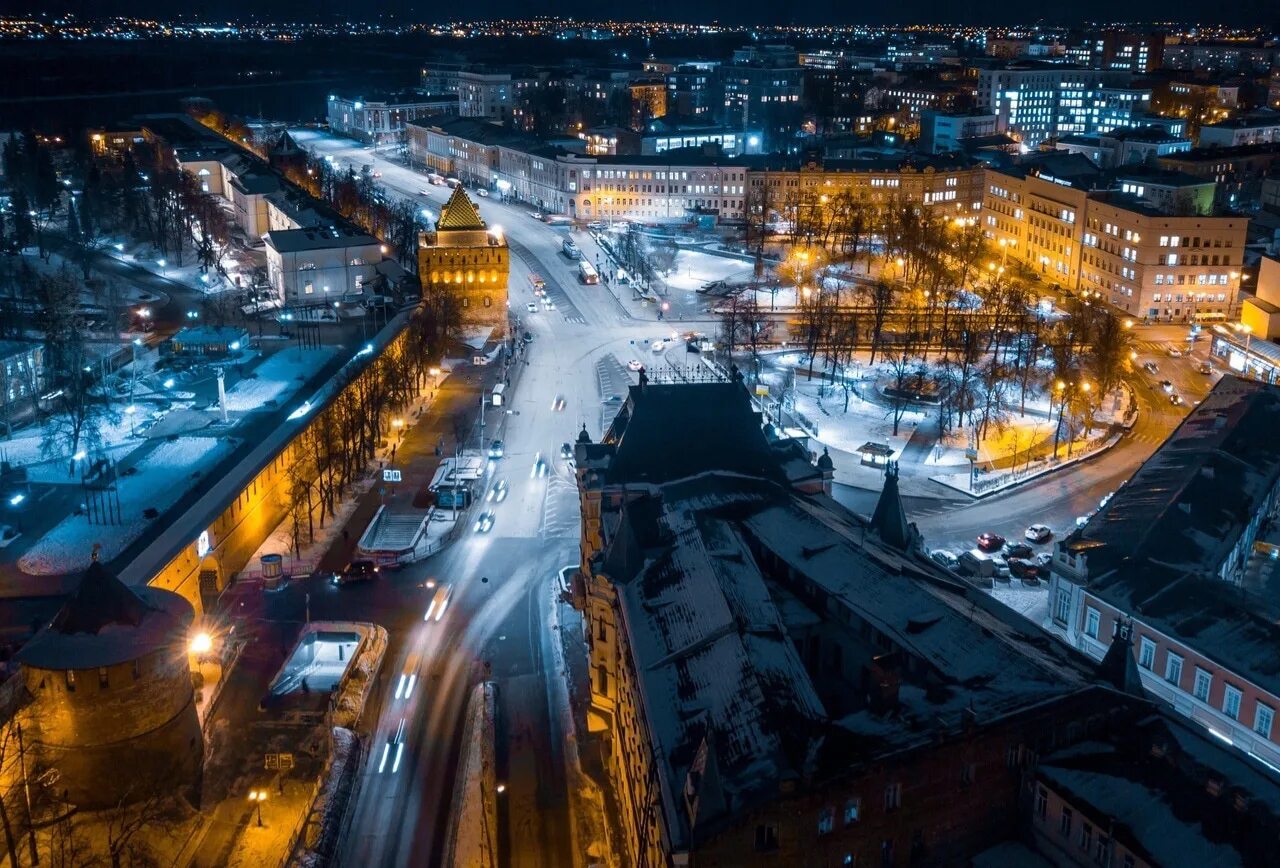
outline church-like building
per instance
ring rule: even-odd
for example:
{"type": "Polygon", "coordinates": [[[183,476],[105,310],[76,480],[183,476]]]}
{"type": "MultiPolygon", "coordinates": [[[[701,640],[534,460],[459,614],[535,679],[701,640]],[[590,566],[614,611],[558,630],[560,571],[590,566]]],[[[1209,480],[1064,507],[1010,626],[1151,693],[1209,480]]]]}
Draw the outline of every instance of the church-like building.
{"type": "Polygon", "coordinates": [[[460,309],[462,324],[471,329],[490,328],[489,338],[502,338],[506,333],[508,317],[509,248],[501,231],[489,228],[480,216],[476,206],[461,187],[457,187],[441,212],[434,231],[421,233],[419,248],[419,274],[423,287],[424,298],[429,305],[442,293],[452,294],[460,309]]]}

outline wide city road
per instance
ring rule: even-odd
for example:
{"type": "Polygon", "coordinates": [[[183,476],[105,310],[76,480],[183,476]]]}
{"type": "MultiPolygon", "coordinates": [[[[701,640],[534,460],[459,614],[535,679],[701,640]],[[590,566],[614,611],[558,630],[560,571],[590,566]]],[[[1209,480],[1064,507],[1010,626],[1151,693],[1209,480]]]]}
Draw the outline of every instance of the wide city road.
{"type": "MultiPolygon", "coordinates": [[[[587,864],[572,840],[559,708],[564,676],[554,668],[548,619],[560,588],[558,570],[577,561],[579,526],[576,481],[559,451],[584,427],[597,440],[635,376],[626,366],[656,339],[671,334],[645,310],[624,304],[608,287],[579,285],[574,264],[559,252],[566,232],[530,218],[528,209],[474,197],[490,227],[501,226],[511,246],[510,306],[519,332],[533,335],[526,366],[502,410],[489,408],[483,442],[501,436],[506,454],[488,467],[486,490],[502,480],[509,492],[502,504],[484,504],[496,513],[492,530],[482,533],[469,525],[458,540],[438,555],[382,579],[380,592],[342,589],[345,617],[371,617],[393,632],[380,687],[366,715],[372,733],[341,862],[349,866],[440,865],[462,739],[463,712],[471,688],[484,677],[497,683],[501,769],[501,865],[559,867],[587,864]],[[444,617],[424,620],[442,583],[452,588],[444,617]],[[555,307],[549,310],[532,293],[531,274],[543,277],[555,307]],[[536,470],[539,458],[546,464],[545,476],[536,470]]],[[[437,215],[450,190],[351,142],[299,131],[299,143],[348,165],[374,164],[386,194],[408,198],[437,215]]]]}

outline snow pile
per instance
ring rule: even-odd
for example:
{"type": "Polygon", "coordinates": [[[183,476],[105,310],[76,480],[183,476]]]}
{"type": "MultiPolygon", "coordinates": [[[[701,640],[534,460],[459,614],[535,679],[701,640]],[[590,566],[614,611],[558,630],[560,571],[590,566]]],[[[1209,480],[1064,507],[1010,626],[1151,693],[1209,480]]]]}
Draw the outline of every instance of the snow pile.
{"type": "Polygon", "coordinates": [[[336,726],[331,730],[331,748],[328,769],[312,807],[304,837],[306,849],[300,856],[299,864],[325,864],[333,853],[341,837],[341,821],[351,796],[358,766],[358,738],[351,730],[336,726]]]}
{"type": "Polygon", "coordinates": [[[94,544],[100,544],[100,560],[109,561],[118,556],[143,533],[154,520],[144,517],[144,510],[152,508],[163,514],[205,473],[234,448],[233,441],[207,437],[182,437],[160,444],[135,465],[136,473],[117,479],[120,523],[114,525],[90,524],[87,515],[71,515],[66,517],[42,537],[19,561],[20,570],[31,575],[62,575],[86,569],[90,563],[94,544]]]}

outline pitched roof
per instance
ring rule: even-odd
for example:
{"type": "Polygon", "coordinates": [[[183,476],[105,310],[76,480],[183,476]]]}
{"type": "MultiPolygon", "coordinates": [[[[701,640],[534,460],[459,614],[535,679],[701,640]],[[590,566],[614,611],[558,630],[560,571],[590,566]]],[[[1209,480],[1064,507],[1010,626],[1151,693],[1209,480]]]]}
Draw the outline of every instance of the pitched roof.
{"type": "Polygon", "coordinates": [[[891,463],[886,468],[884,485],[871,519],[871,527],[885,543],[904,552],[911,547],[913,534],[909,525],[898,487],[898,469],[896,463],[891,463]]]}
{"type": "Polygon", "coordinates": [[[437,231],[446,230],[482,230],[486,228],[486,224],[480,216],[475,205],[467,195],[461,186],[454,187],[450,200],[442,207],[439,219],[436,227],[437,231]]]}

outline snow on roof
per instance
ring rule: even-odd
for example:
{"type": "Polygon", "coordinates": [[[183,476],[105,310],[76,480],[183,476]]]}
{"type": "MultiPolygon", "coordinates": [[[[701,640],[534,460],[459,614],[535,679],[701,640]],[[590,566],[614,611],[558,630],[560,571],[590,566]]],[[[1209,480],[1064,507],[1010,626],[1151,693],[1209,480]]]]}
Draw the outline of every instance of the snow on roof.
{"type": "MultiPolygon", "coordinates": [[[[733,813],[776,794],[782,780],[817,774],[839,774],[857,761],[933,739],[939,725],[959,730],[969,710],[982,722],[1090,687],[1093,668],[1030,625],[1023,625],[928,564],[885,545],[860,519],[824,496],[800,496],[767,479],[713,470],[648,489],[603,520],[607,546],[600,567],[619,590],[619,606],[659,770],[668,829],[675,835],[689,835],[690,819],[679,799],[695,790],[703,802],[733,813]],[[873,713],[858,695],[846,698],[846,711],[835,721],[799,656],[792,632],[826,622],[830,629],[857,630],[862,620],[918,664],[903,663],[899,706],[889,713],[873,713]],[[697,753],[706,744],[715,752],[715,775],[691,774],[697,753]],[[758,559],[763,551],[772,565],[766,572],[758,559]]],[[[697,821],[715,818],[700,808],[697,821]]]]}
{"type": "Polygon", "coordinates": [[[1168,439],[1090,521],[1060,544],[1086,558],[1089,592],[1202,653],[1275,694],[1280,694],[1280,602],[1221,579],[1232,552],[1280,479],[1280,387],[1225,376],[1168,439]]]}

